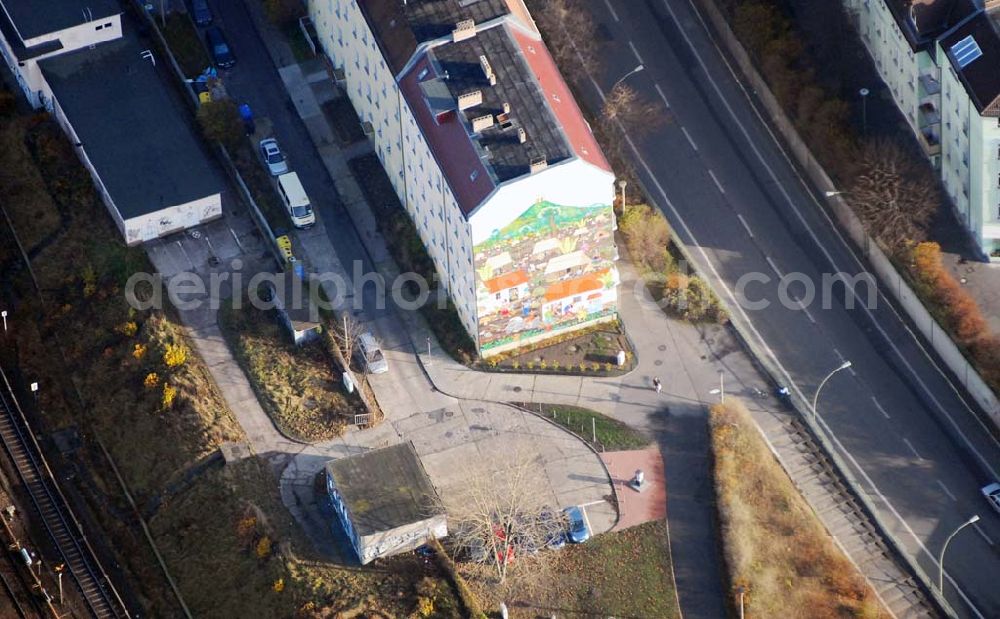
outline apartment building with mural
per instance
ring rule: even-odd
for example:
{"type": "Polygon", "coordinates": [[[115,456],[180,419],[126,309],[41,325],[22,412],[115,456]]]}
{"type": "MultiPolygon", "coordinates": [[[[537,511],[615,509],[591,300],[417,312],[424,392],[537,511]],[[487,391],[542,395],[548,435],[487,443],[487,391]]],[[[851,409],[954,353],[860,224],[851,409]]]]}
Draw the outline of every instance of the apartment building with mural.
{"type": "Polygon", "coordinates": [[[858,30],[880,73],[927,156],[937,170],[957,215],[981,249],[993,261],[1000,260],[1000,2],[969,0],[843,0],[856,18],[858,30]]]}
{"type": "Polygon", "coordinates": [[[612,171],[521,0],[309,0],[309,11],[324,49],[365,126],[388,175],[436,265],[441,284],[453,301],[463,322],[484,357],[616,317],[617,251],[614,241],[614,179],[612,171]]]}

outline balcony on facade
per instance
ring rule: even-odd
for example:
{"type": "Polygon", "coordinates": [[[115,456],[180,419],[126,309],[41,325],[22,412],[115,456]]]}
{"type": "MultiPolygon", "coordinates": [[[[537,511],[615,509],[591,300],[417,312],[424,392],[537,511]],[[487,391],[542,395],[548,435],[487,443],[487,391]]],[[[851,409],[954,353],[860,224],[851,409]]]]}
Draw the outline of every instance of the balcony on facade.
{"type": "Polygon", "coordinates": [[[919,77],[919,96],[922,100],[930,98],[940,98],[941,84],[935,72],[922,72],[919,77]]]}
{"type": "Polygon", "coordinates": [[[918,134],[920,142],[925,152],[928,157],[934,157],[940,155],[941,149],[940,136],[938,130],[938,125],[933,127],[921,128],[918,134]]]}

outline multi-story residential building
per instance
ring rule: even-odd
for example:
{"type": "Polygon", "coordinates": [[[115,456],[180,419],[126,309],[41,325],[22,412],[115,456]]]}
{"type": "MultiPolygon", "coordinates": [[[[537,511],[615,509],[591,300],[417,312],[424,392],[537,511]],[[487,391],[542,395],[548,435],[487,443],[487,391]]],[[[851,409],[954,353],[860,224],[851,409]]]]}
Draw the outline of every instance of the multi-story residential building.
{"type": "Polygon", "coordinates": [[[166,80],[171,79],[141,36],[135,21],[123,16],[116,0],[52,0],[41,6],[36,0],[0,0],[0,52],[29,103],[35,108],[49,111],[69,138],[127,244],[132,245],[167,235],[221,216],[222,178],[207,156],[178,95],[166,80]]]}
{"type": "Polygon", "coordinates": [[[309,9],[323,48],[343,79],[343,88],[356,108],[405,209],[415,223],[463,323],[483,357],[615,317],[617,276],[613,210],[614,175],[521,0],[310,0],[309,9]]]}
{"type": "Polygon", "coordinates": [[[928,157],[936,168],[958,216],[985,254],[994,260],[1000,259],[1000,83],[1000,30],[993,10],[1000,2],[987,1],[985,10],[976,0],[843,0],[857,17],[858,29],[882,76],[928,157]]]}

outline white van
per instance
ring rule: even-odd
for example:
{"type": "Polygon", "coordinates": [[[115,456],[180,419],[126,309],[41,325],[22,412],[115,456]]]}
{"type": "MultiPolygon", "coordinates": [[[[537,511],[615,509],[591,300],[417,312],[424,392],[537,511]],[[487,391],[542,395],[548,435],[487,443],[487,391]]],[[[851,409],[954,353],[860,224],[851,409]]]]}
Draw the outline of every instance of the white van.
{"type": "Polygon", "coordinates": [[[296,173],[291,172],[277,176],[277,181],[279,193],[293,224],[297,228],[308,228],[315,224],[316,220],[308,197],[296,173]]]}

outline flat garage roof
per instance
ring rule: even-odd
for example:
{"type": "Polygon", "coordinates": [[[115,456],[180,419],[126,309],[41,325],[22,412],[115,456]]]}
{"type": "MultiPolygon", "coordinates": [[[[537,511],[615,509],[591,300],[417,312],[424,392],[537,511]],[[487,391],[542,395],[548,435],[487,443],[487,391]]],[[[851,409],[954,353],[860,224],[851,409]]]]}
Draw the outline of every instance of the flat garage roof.
{"type": "Polygon", "coordinates": [[[40,66],[60,108],[64,111],[124,220],[221,193],[224,183],[214,162],[208,157],[177,92],[167,82],[168,76],[162,73],[165,59],[157,58],[157,65],[142,55],[148,48],[138,37],[131,22],[123,19],[124,38],[39,61],[40,66]]]}

